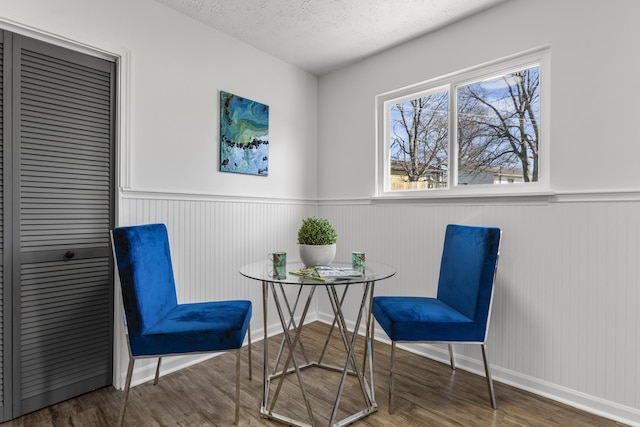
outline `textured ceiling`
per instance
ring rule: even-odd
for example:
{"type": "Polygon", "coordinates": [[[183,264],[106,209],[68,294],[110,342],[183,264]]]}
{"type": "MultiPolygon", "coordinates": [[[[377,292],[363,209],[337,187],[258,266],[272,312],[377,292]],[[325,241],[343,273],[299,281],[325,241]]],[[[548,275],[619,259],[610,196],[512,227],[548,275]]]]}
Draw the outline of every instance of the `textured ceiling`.
{"type": "Polygon", "coordinates": [[[321,75],[406,41],[425,34],[507,0],[154,0],[182,14],[189,16],[248,44],[316,75],[321,75]]]}

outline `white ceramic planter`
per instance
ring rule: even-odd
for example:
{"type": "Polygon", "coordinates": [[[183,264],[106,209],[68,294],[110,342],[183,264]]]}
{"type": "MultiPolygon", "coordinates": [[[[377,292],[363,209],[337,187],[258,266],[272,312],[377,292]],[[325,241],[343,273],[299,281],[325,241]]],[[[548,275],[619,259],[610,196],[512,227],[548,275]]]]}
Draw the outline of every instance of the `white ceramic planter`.
{"type": "Polygon", "coordinates": [[[301,261],[308,267],[313,267],[321,265],[329,265],[334,260],[336,253],[336,244],[326,245],[307,245],[299,244],[299,253],[301,261]]]}

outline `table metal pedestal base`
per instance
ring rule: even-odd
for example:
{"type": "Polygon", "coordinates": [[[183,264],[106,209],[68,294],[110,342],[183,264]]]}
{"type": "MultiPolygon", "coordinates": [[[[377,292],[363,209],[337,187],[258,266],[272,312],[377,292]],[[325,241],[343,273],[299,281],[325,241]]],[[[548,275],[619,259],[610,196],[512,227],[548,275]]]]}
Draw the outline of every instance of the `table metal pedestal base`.
{"type": "Polygon", "coordinates": [[[355,285],[332,283],[313,284],[305,283],[300,285],[293,307],[290,302],[281,284],[263,280],[263,306],[264,324],[267,325],[267,307],[269,290],[271,291],[283,330],[284,336],[273,368],[273,372],[269,373],[268,339],[265,327],[264,346],[263,396],[260,413],[264,417],[290,425],[304,427],[310,426],[315,427],[319,425],[313,410],[302,375],[303,369],[318,368],[333,371],[341,374],[337,392],[328,423],[328,427],[338,427],[350,424],[377,411],[378,407],[375,400],[373,374],[370,330],[371,314],[371,300],[373,295],[374,281],[362,283],[363,293],[354,328],[354,332],[350,334],[347,328],[342,309],[342,304],[349,289],[355,285]],[[325,287],[334,313],[334,319],[318,361],[309,361],[301,338],[301,334],[308,309],[317,286],[325,287]],[[289,375],[296,375],[308,418],[307,422],[299,420],[274,412],[285,378],[289,375]],[[357,378],[362,395],[364,408],[340,420],[336,420],[344,385],[348,375],[357,378]],[[343,366],[330,365],[322,362],[326,349],[336,325],[345,350],[345,360],[343,366]],[[366,318],[365,350],[361,368],[359,367],[354,351],[359,329],[364,314],[366,318]],[[304,289],[309,290],[298,325],[295,320],[295,314],[304,289]],[[282,369],[277,371],[283,357],[284,349],[289,350],[282,369]],[[299,349],[305,361],[301,364],[295,352],[299,349]],[[336,288],[343,286],[344,290],[340,299],[336,288]],[[277,380],[277,384],[272,394],[271,382],[277,380]],[[364,378],[368,366],[368,378],[364,378]]]}

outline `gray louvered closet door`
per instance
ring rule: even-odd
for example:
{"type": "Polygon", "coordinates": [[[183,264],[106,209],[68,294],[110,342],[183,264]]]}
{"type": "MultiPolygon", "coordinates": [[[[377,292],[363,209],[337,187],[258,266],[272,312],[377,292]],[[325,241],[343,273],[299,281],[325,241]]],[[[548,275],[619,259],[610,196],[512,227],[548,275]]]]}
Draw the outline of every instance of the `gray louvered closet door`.
{"type": "Polygon", "coordinates": [[[113,287],[111,252],[108,230],[113,226],[113,179],[115,63],[105,60],[13,34],[12,53],[12,206],[12,322],[12,418],[112,383],[113,287]]]}

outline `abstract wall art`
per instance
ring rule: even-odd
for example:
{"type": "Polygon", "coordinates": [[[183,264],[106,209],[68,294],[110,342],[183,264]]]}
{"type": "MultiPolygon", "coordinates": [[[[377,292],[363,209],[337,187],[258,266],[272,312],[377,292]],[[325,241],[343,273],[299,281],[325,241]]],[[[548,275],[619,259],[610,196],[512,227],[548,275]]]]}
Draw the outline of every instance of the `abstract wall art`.
{"type": "Polygon", "coordinates": [[[264,176],[268,176],[269,144],[269,135],[268,131],[269,117],[269,106],[255,101],[226,92],[220,90],[220,171],[264,176]]]}

